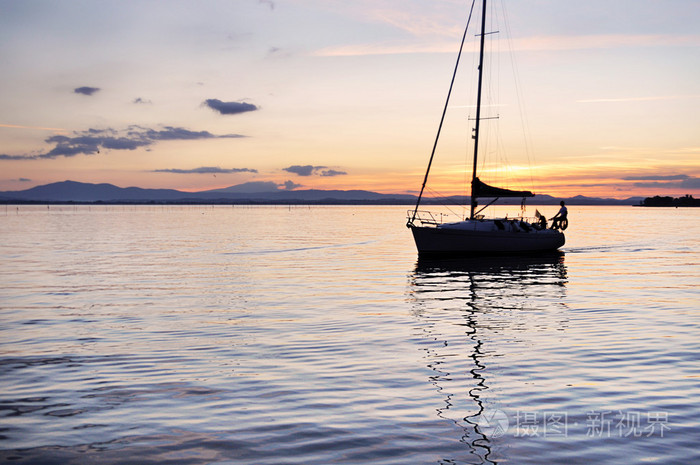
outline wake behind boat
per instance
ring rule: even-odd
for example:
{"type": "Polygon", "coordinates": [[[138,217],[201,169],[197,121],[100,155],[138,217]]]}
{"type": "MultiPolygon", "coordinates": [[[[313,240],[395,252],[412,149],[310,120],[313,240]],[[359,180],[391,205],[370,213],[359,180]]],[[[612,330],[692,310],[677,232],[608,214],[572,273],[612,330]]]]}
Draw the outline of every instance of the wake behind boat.
{"type": "MultiPolygon", "coordinates": [[[[480,212],[503,197],[514,197],[525,198],[534,196],[533,192],[512,190],[491,186],[481,181],[477,176],[482,99],[486,13],[487,0],[482,0],[482,11],[479,52],[478,83],[475,124],[473,130],[474,147],[471,186],[471,201],[469,217],[462,221],[445,223],[437,219],[436,215],[419,209],[428,178],[448,106],[469,26],[469,20],[463,36],[447,98],[431,155],[418,199],[414,210],[408,212],[407,227],[411,229],[419,254],[428,255],[517,254],[553,251],[564,245],[565,239],[564,233],[556,229],[548,229],[546,219],[536,211],[536,218],[529,219],[522,216],[515,218],[485,218],[480,212]],[[478,198],[489,198],[493,199],[478,211],[478,198]]],[[[566,229],[568,222],[565,217],[558,223],[562,229],[566,229]]]]}

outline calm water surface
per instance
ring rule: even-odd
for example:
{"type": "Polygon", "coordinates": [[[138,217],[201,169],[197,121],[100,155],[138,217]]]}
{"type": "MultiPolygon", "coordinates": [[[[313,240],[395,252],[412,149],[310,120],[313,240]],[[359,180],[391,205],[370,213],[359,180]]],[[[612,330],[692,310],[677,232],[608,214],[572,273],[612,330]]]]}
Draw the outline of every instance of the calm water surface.
{"type": "MultiPolygon", "coordinates": [[[[700,209],[646,209],[627,207],[570,207],[571,223],[563,253],[537,259],[418,261],[410,233],[404,226],[405,207],[264,207],[10,206],[0,213],[0,460],[10,463],[345,464],[481,464],[700,463],[700,234],[700,209]]],[[[556,207],[538,207],[551,217],[556,207]]]]}

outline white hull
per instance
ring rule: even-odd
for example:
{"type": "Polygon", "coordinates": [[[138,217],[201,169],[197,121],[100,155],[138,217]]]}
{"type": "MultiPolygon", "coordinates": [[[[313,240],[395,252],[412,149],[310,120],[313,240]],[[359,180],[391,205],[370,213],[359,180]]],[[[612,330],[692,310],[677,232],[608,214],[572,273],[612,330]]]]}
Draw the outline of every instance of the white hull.
{"type": "Polygon", "coordinates": [[[565,241],[564,233],[550,229],[539,230],[532,228],[528,230],[517,228],[507,228],[503,230],[496,228],[495,221],[467,221],[450,225],[430,226],[410,226],[419,254],[435,255],[521,254],[553,251],[564,245],[565,241]]]}

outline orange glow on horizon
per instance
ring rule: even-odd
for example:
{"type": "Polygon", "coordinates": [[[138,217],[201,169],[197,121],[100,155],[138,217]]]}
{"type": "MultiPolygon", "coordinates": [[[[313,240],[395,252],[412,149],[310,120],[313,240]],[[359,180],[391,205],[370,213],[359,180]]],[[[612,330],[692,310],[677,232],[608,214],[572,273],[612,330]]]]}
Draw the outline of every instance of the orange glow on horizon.
{"type": "MultiPolygon", "coordinates": [[[[658,182],[658,186],[640,186],[641,180],[626,180],[621,176],[597,177],[591,174],[581,173],[569,175],[545,176],[528,178],[526,183],[519,185],[494,184],[505,188],[530,190],[537,195],[547,195],[557,198],[569,198],[577,196],[618,199],[625,199],[631,197],[650,197],[656,195],[678,197],[688,194],[700,198],[700,188],[671,187],[671,181],[658,182]]],[[[424,174],[414,173],[409,174],[394,173],[384,176],[341,176],[327,179],[316,177],[305,179],[291,179],[300,186],[292,190],[318,189],[323,190],[365,190],[384,194],[415,195],[419,193],[424,174]]],[[[470,179],[463,176],[455,183],[455,178],[448,173],[430,174],[424,197],[432,197],[470,195],[470,179]]],[[[173,187],[181,191],[192,192],[226,188],[240,183],[218,183],[202,187],[173,187]]],[[[275,179],[266,177],[265,181],[277,183],[280,190],[284,190],[283,184],[289,177],[275,179]]]]}

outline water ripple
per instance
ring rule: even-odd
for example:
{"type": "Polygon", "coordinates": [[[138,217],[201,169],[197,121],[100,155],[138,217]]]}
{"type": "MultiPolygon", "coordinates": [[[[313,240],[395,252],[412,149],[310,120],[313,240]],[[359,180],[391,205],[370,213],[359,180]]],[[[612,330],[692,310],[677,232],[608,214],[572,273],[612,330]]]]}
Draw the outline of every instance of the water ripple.
{"type": "Polygon", "coordinates": [[[403,207],[238,208],[168,207],[23,207],[0,223],[0,280],[0,460],[15,463],[343,464],[626,463],[696,463],[700,390],[698,290],[698,238],[667,231],[668,214],[683,232],[697,230],[699,217],[694,212],[611,208],[572,208],[565,253],[500,260],[418,261],[410,236],[403,226],[403,207]],[[580,228],[596,223],[597,234],[580,228]],[[621,226],[644,223],[644,229],[621,226]]]}

